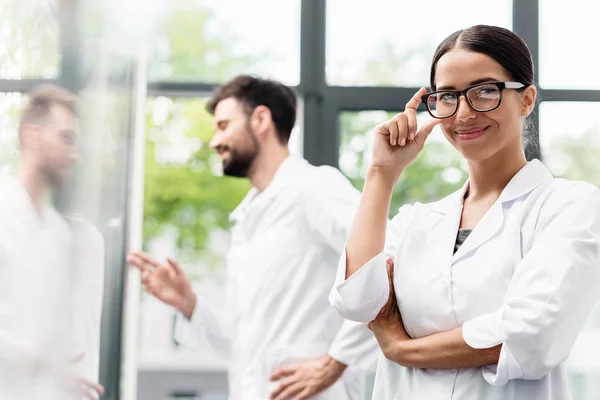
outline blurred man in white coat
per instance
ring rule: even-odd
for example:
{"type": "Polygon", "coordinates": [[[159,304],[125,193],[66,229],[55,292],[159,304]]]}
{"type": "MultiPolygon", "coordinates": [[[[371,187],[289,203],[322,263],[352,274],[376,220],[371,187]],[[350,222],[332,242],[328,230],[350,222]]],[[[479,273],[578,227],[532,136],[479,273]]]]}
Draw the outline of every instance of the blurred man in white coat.
{"type": "Polygon", "coordinates": [[[142,271],[143,282],[150,293],[179,310],[195,330],[204,333],[218,352],[229,360],[230,400],[297,399],[360,400],[365,398],[365,382],[358,367],[371,367],[378,353],[372,334],[364,325],[343,320],[328,303],[328,294],[335,277],[335,265],[341,254],[359,198],[359,193],[339,171],[330,167],[314,167],[298,156],[290,155],[287,144],[296,118],[296,97],[290,88],[278,82],[240,75],[217,90],[207,107],[214,116],[215,132],[211,145],[221,157],[225,174],[249,179],[254,187],[230,216],[233,226],[231,247],[227,257],[228,304],[226,314],[209,308],[205,299],[193,291],[189,279],[174,259],[159,262],[141,251],[130,254],[128,262],[142,271]]]}
{"type": "MultiPolygon", "coordinates": [[[[102,239],[90,241],[85,249],[85,264],[77,261],[71,229],[67,222],[48,201],[52,190],[61,188],[70,176],[78,156],[77,137],[76,97],[63,89],[50,84],[33,89],[22,111],[19,127],[20,154],[15,173],[0,177],[0,299],[0,398],[44,399],[95,398],[104,390],[96,383],[98,372],[100,317],[102,296],[102,277],[103,249],[89,243],[102,243],[102,239]],[[90,273],[90,267],[96,266],[100,262],[99,276],[90,273]]],[[[78,244],[82,238],[91,238],[87,233],[78,237],[78,244]]],[[[81,224],[73,221],[81,232],[81,224]]]]}

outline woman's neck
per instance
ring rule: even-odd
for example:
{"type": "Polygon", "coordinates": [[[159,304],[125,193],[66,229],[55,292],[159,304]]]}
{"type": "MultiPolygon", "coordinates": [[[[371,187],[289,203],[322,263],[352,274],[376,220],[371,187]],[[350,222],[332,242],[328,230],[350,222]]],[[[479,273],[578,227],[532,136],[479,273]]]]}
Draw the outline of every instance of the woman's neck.
{"type": "Polygon", "coordinates": [[[514,149],[504,149],[497,153],[489,159],[478,161],[469,161],[470,180],[468,197],[472,200],[494,197],[498,197],[518,171],[522,169],[527,163],[524,153],[519,146],[519,152],[515,152],[514,149]]]}

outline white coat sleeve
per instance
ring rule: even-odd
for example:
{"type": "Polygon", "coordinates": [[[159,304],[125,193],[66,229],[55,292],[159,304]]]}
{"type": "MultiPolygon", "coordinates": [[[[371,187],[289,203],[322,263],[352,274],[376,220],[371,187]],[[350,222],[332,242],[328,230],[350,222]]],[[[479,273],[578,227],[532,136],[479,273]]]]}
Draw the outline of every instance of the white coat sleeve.
{"type": "Polygon", "coordinates": [[[379,354],[379,347],[371,331],[367,328],[366,324],[345,320],[336,335],[330,347],[328,354],[334,359],[353,368],[368,371],[375,371],[377,361],[379,354]]]}
{"type": "MultiPolygon", "coordinates": [[[[175,330],[175,336],[177,340],[193,348],[200,337],[206,338],[211,347],[220,358],[229,363],[232,359],[232,344],[234,325],[229,313],[229,309],[222,310],[212,306],[209,301],[200,294],[196,293],[197,299],[195,308],[189,321],[188,319],[180,313],[179,313],[175,330]]],[[[234,286],[230,280],[235,278],[229,276],[227,287],[228,302],[233,301],[232,297],[234,294],[232,289],[234,286]]]]}
{"type": "MultiPolygon", "coordinates": [[[[31,341],[23,338],[15,334],[4,326],[0,326],[0,369],[7,367],[12,368],[10,369],[27,367],[33,369],[37,362],[44,359],[42,350],[31,341]]],[[[0,325],[3,321],[3,310],[0,304],[0,325]]]]}
{"type": "MultiPolygon", "coordinates": [[[[318,169],[321,174],[313,182],[318,183],[307,194],[304,203],[308,223],[320,239],[326,243],[338,254],[342,253],[360,198],[360,192],[337,170],[327,167],[318,169]]],[[[373,370],[379,352],[376,340],[365,324],[345,320],[337,333],[329,349],[329,355],[338,361],[352,367],[366,370],[373,370]]]]}
{"type": "Polygon", "coordinates": [[[463,338],[468,345],[474,348],[488,348],[502,344],[498,365],[484,368],[483,373],[486,380],[492,385],[503,385],[514,379],[541,379],[566,359],[594,304],[600,295],[600,190],[586,186],[584,190],[577,190],[548,199],[541,209],[532,246],[530,250],[517,265],[503,305],[497,311],[474,318],[463,325],[463,338]]]}
{"type": "MultiPolygon", "coordinates": [[[[2,374],[4,369],[8,368],[13,371],[21,371],[25,374],[32,373],[36,366],[51,360],[42,350],[39,344],[30,339],[24,337],[14,331],[14,312],[16,311],[9,306],[10,302],[7,296],[10,297],[6,292],[0,291],[0,374],[2,374]]],[[[0,243],[0,254],[2,251],[2,243],[0,243]]],[[[2,383],[0,378],[0,390],[2,387],[2,383]]],[[[0,265],[0,270],[3,266],[4,265],[0,265]]]]}
{"type": "Polygon", "coordinates": [[[375,319],[381,309],[386,303],[389,296],[389,286],[386,268],[386,259],[395,257],[405,231],[411,207],[410,205],[404,205],[399,212],[388,224],[386,231],[386,236],[384,250],[369,261],[350,277],[346,281],[346,252],[344,251],[338,265],[335,282],[329,297],[330,302],[342,316],[349,320],[366,323],[375,319]]]}
{"type": "Polygon", "coordinates": [[[104,284],[105,252],[105,245],[103,235],[88,222],[80,219],[68,218],[72,230],[73,250],[72,254],[73,258],[72,264],[74,269],[72,273],[75,283],[73,290],[77,302],[73,305],[75,326],[72,334],[77,344],[75,354],[82,351],[84,355],[82,360],[74,366],[77,372],[93,381],[98,381],[99,377],[101,320],[104,284]]]}

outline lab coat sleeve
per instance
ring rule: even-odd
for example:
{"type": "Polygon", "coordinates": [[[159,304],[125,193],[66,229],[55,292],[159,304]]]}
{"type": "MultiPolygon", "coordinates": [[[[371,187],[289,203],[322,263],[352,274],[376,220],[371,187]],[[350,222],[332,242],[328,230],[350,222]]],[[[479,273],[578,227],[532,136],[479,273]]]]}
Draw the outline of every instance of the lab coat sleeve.
{"type": "Polygon", "coordinates": [[[484,378],[492,385],[503,385],[513,379],[541,379],[566,359],[594,304],[600,295],[600,190],[586,186],[584,190],[574,190],[548,199],[541,209],[532,246],[530,250],[517,265],[503,305],[497,311],[474,318],[463,325],[463,338],[468,345],[474,348],[488,348],[502,344],[498,365],[483,368],[484,378]]]}
{"type": "Polygon", "coordinates": [[[389,296],[389,286],[386,268],[386,258],[395,258],[399,246],[402,240],[411,208],[411,205],[405,205],[400,210],[398,214],[389,222],[386,231],[386,236],[384,250],[369,261],[350,277],[345,280],[346,268],[346,252],[344,251],[338,265],[335,282],[330,294],[329,300],[339,314],[349,320],[366,323],[375,319],[381,309],[386,303],[389,296]]]}
{"type": "Polygon", "coordinates": [[[105,245],[103,236],[98,230],[86,221],[69,218],[70,224],[73,231],[73,264],[74,270],[72,274],[75,278],[75,284],[74,291],[77,301],[74,307],[74,317],[76,322],[73,334],[78,346],[76,350],[84,353],[83,359],[75,365],[75,369],[82,375],[93,381],[98,381],[99,377],[101,320],[104,283],[105,251],[105,245]]]}
{"type": "Polygon", "coordinates": [[[205,337],[217,355],[221,357],[228,362],[232,360],[231,348],[233,328],[233,324],[229,317],[225,312],[217,310],[204,298],[200,294],[196,293],[197,298],[196,305],[190,320],[181,314],[178,317],[178,324],[176,328],[176,339],[190,347],[194,347],[195,340],[200,336],[205,337]]]}
{"type": "MultiPolygon", "coordinates": [[[[311,229],[321,241],[325,243],[338,254],[342,253],[357,208],[360,200],[360,192],[337,170],[330,167],[320,167],[317,174],[311,180],[311,188],[305,194],[304,202],[306,218],[311,229]]],[[[375,339],[364,323],[344,321],[336,335],[329,349],[329,355],[336,360],[354,368],[364,370],[374,370],[378,352],[378,346],[375,339]]]]}
{"type": "MultiPolygon", "coordinates": [[[[36,343],[17,334],[12,331],[10,321],[11,311],[4,303],[0,294],[0,373],[4,368],[9,368],[13,371],[18,370],[24,373],[32,373],[36,367],[43,364],[52,361],[36,343]]],[[[3,386],[0,381],[0,388],[3,386]]]]}
{"type": "Polygon", "coordinates": [[[360,192],[336,169],[329,167],[319,167],[319,173],[314,176],[304,195],[303,203],[305,210],[305,216],[312,231],[316,233],[317,237],[328,245],[336,252],[341,252],[344,246],[360,200],[360,192]]]}
{"type": "Polygon", "coordinates": [[[366,371],[375,371],[377,361],[379,353],[379,347],[371,331],[367,328],[366,324],[345,320],[342,325],[330,347],[329,351],[329,355],[336,360],[353,368],[366,371]]]}

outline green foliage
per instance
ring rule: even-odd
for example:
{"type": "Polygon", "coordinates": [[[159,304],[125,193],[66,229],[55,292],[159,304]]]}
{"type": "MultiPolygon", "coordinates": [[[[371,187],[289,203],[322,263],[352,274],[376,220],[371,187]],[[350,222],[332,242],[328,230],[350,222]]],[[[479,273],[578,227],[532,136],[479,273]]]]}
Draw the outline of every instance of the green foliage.
{"type": "Polygon", "coordinates": [[[49,78],[58,76],[59,33],[56,8],[55,2],[50,0],[0,0],[0,53],[0,75],[4,78],[18,79],[29,77],[44,77],[49,78]]]}
{"type": "MultiPolygon", "coordinates": [[[[461,158],[457,151],[444,141],[429,140],[424,149],[415,161],[405,172],[395,187],[390,212],[390,217],[394,216],[401,205],[417,202],[431,202],[442,198],[460,188],[469,175],[461,165],[461,158]]],[[[340,118],[341,138],[340,152],[342,160],[341,169],[358,189],[362,189],[369,156],[371,150],[368,145],[371,139],[372,129],[380,122],[392,117],[395,114],[375,111],[366,111],[355,113],[343,113],[340,118]],[[355,161],[354,166],[349,169],[344,167],[343,158],[349,153],[355,161]]]]}
{"type": "Polygon", "coordinates": [[[170,79],[185,81],[224,82],[246,66],[256,64],[259,59],[258,55],[251,57],[246,56],[240,57],[232,53],[231,49],[237,38],[227,31],[220,30],[217,35],[210,30],[210,23],[214,16],[211,10],[197,5],[190,6],[189,1],[184,0],[172,1],[168,11],[159,22],[153,52],[153,59],[149,66],[149,76],[151,80],[170,79]]]}
{"type": "Polygon", "coordinates": [[[25,97],[19,94],[9,93],[0,93],[0,171],[13,165],[17,159],[18,152],[17,133],[20,110],[25,97]]]}
{"type": "Polygon", "coordinates": [[[164,98],[149,101],[147,109],[147,128],[145,175],[145,204],[144,237],[146,241],[160,234],[167,225],[176,229],[178,236],[178,245],[182,250],[183,256],[190,259],[200,258],[215,268],[219,258],[210,252],[208,245],[211,232],[220,229],[225,230],[229,228],[228,215],[241,200],[250,187],[248,180],[224,177],[220,176],[220,160],[214,151],[207,147],[213,133],[212,118],[205,109],[205,99],[178,100],[174,101],[164,98]]]}
{"type": "Polygon", "coordinates": [[[571,134],[565,133],[561,139],[555,141],[544,156],[548,157],[549,165],[557,164],[559,176],[570,179],[586,181],[600,187],[600,173],[599,169],[600,163],[598,159],[600,152],[600,123],[589,129],[574,140],[571,134]]]}

